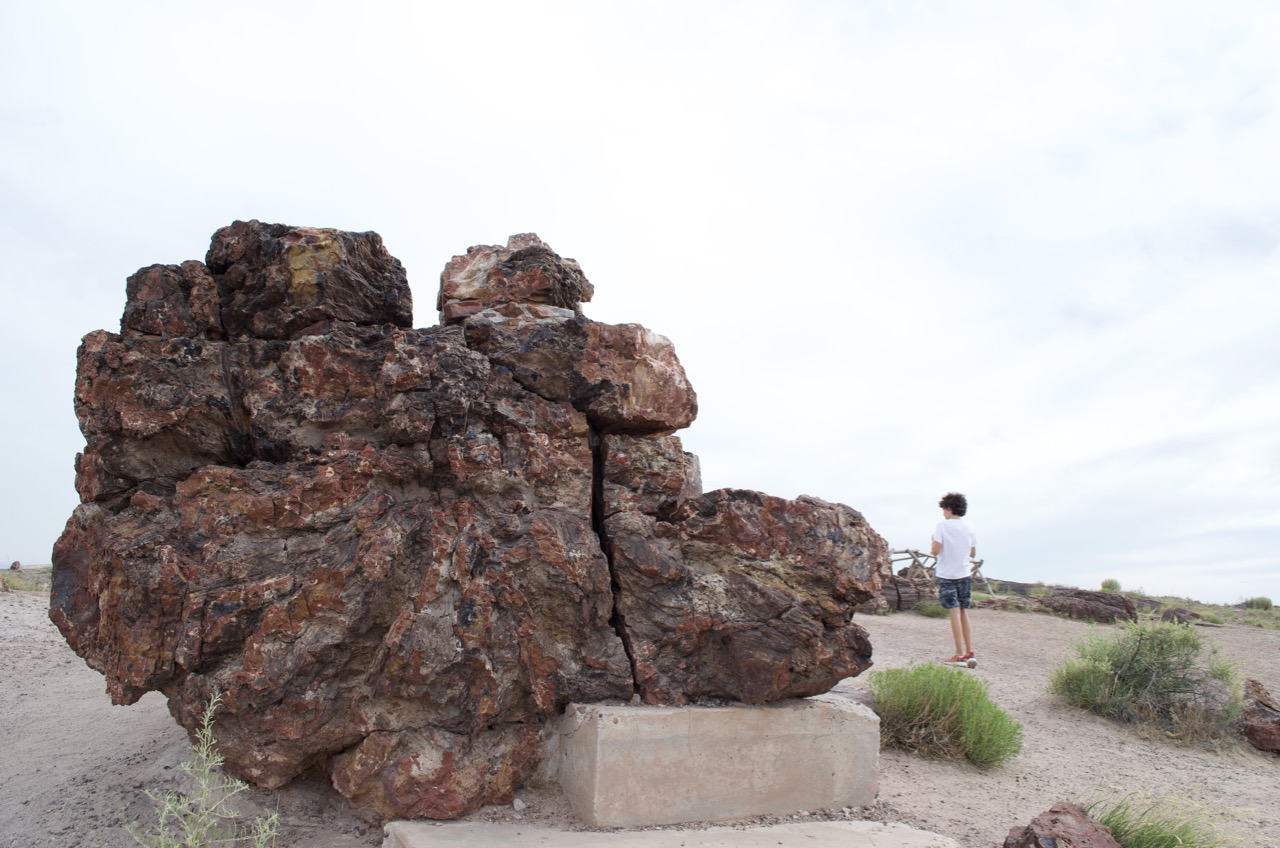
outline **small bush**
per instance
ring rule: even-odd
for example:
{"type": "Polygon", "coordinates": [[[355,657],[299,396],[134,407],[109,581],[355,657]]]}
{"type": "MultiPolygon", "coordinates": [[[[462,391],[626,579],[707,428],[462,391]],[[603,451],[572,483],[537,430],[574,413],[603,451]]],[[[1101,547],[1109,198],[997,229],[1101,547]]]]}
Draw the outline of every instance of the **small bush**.
{"type": "Polygon", "coordinates": [[[278,822],[277,814],[244,825],[230,803],[234,797],[248,788],[246,783],[221,772],[222,756],[217,752],[213,735],[214,715],[222,699],[216,691],[202,716],[191,760],[181,765],[182,770],[194,779],[194,790],[189,793],[158,793],[149,789],[146,794],[159,804],[157,825],[146,831],[131,825],[126,829],[136,842],[148,848],[206,848],[210,846],[246,844],[259,848],[274,845],[278,822]]]}
{"type": "Polygon", "coordinates": [[[0,574],[11,589],[17,591],[46,593],[50,591],[51,583],[51,568],[36,568],[34,569],[24,569],[19,571],[7,570],[0,572],[0,574]]]}
{"type": "Polygon", "coordinates": [[[1273,609],[1273,601],[1268,597],[1262,596],[1246,599],[1243,603],[1244,608],[1267,611],[1273,609]]]}
{"type": "Polygon", "coordinates": [[[941,606],[937,600],[930,598],[925,598],[918,602],[914,610],[924,616],[932,618],[944,618],[949,616],[949,611],[941,606]]]}
{"type": "Polygon", "coordinates": [[[1111,578],[1103,580],[1101,584],[1101,591],[1106,592],[1112,592],[1112,593],[1121,591],[1121,585],[1119,581],[1111,578]]]}
{"type": "Polygon", "coordinates": [[[897,747],[928,756],[950,759],[965,758],[981,767],[994,767],[1015,756],[1021,749],[1023,741],[1022,727],[989,699],[986,683],[965,670],[939,665],[924,664],[872,672],[868,682],[881,722],[881,743],[883,747],[897,747]]]}
{"type": "Polygon", "coordinates": [[[1129,623],[1110,638],[1093,631],[1076,645],[1077,656],[1052,670],[1047,684],[1050,691],[1066,698],[1070,703],[1114,720],[1141,723],[1162,728],[1173,738],[1208,742],[1229,738],[1242,707],[1233,664],[1218,657],[1215,649],[1209,649],[1206,658],[1203,637],[1191,627],[1169,623],[1129,623]]]}
{"type": "Polygon", "coordinates": [[[1091,818],[1110,828],[1115,839],[1123,848],[1219,848],[1228,842],[1212,825],[1207,815],[1191,810],[1186,802],[1171,798],[1146,801],[1125,798],[1118,802],[1109,804],[1098,802],[1087,805],[1086,810],[1091,818]]]}

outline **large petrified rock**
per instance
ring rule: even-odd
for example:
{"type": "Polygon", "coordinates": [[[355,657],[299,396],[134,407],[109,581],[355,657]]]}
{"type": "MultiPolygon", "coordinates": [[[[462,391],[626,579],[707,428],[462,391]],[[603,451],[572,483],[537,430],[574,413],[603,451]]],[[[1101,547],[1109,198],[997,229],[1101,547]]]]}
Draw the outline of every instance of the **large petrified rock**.
{"type": "Polygon", "coordinates": [[[529,234],[453,258],[440,279],[441,326],[410,330],[411,302],[403,270],[375,235],[238,222],[215,233],[206,261],[145,268],[129,279],[121,334],[93,331],[81,344],[75,401],[87,445],[76,463],[80,503],[55,547],[51,617],[77,652],[104,675],[113,701],[128,704],[150,689],[165,692],[174,716],[190,731],[214,689],[224,694],[215,737],[230,770],[262,786],[278,787],[310,767],[326,767],[340,793],[377,815],[448,818],[509,797],[536,766],[543,725],[571,702],[640,700],[663,705],[718,698],[754,703],[821,692],[871,663],[866,633],[851,620],[856,606],[876,598],[888,565],[885,545],[854,509],[809,498],[788,501],[734,489],[702,494],[697,462],[672,433],[693,421],[697,400],[669,341],[639,326],[593,323],[580,310],[593,291],[579,267],[529,234]]]}

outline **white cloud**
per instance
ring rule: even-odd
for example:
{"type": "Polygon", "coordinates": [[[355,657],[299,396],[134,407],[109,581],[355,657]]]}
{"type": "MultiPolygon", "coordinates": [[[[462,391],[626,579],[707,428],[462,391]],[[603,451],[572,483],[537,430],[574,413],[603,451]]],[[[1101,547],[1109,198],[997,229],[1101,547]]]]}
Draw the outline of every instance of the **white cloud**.
{"type": "Polygon", "coordinates": [[[684,441],[702,456],[706,482],[841,500],[861,509],[895,546],[923,544],[943,490],[968,491],[993,576],[1122,583],[1234,600],[1231,589],[1203,577],[1230,562],[1243,594],[1280,594],[1277,408],[1280,235],[1278,8],[1269,3],[929,3],[660,3],[623,9],[599,3],[347,4],[230,2],[205,12],[167,3],[9,5],[0,12],[0,97],[5,389],[29,414],[9,417],[5,477],[42,487],[8,495],[0,553],[41,561],[75,499],[66,473],[78,444],[70,419],[70,360],[84,331],[117,327],[125,278],[141,265],[202,257],[212,231],[238,217],[378,231],[411,274],[419,324],[431,324],[437,273],[451,255],[531,228],[582,265],[598,287],[591,318],[644,324],[672,338],[699,393],[702,413],[684,441]]]}

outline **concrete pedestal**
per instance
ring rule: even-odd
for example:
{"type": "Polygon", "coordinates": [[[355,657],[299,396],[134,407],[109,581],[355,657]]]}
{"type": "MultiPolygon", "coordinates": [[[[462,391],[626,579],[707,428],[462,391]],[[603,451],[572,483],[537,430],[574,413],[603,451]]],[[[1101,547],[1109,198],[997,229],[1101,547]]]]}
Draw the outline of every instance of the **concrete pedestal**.
{"type": "Polygon", "coordinates": [[[627,827],[695,821],[720,821],[762,815],[863,805],[874,802],[878,791],[879,719],[869,708],[837,696],[820,696],[759,706],[677,707],[571,705],[556,725],[550,747],[552,770],[578,817],[592,826],[627,827]]]}

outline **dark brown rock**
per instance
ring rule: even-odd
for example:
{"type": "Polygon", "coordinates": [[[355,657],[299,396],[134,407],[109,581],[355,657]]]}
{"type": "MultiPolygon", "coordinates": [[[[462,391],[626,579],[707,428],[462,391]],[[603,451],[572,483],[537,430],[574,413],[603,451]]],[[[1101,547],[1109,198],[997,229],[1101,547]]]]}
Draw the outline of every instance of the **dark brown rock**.
{"type": "Polygon", "coordinates": [[[609,325],[569,316],[536,317],[525,307],[481,310],[465,321],[467,344],[486,355],[494,364],[509,369],[517,383],[550,401],[567,401],[585,412],[594,427],[606,433],[666,434],[690,425],[697,414],[696,398],[669,340],[638,325],[609,325]]]}
{"type": "Polygon", "coordinates": [[[222,329],[228,336],[247,335],[262,339],[291,339],[324,321],[342,321],[365,325],[388,324],[408,329],[412,324],[412,299],[402,264],[388,253],[377,234],[237,221],[215,233],[205,261],[216,282],[220,296],[222,329]]]}
{"type": "Polygon", "coordinates": [[[1242,716],[1243,732],[1246,739],[1255,748],[1280,754],[1280,705],[1259,681],[1251,679],[1245,682],[1245,705],[1242,716]]]}
{"type": "Polygon", "coordinates": [[[740,490],[719,490],[683,502],[667,521],[638,510],[620,510],[606,518],[604,532],[619,589],[617,612],[626,632],[639,692],[646,703],[679,704],[702,698],[724,698],[755,704],[827,691],[842,678],[856,675],[870,666],[871,647],[864,630],[850,621],[858,605],[874,597],[888,549],[856,510],[807,497],[789,501],[740,490]]]}
{"type": "Polygon", "coordinates": [[[852,612],[877,596],[888,559],[884,543],[854,509],[809,498],[788,501],[734,489],[702,494],[697,462],[670,433],[693,420],[697,401],[669,342],[639,326],[591,323],[577,308],[592,292],[579,268],[530,235],[454,258],[441,281],[446,326],[411,330],[408,284],[377,236],[248,222],[215,233],[207,262],[145,268],[130,278],[121,334],[91,332],[81,345],[75,406],[87,444],[76,463],[80,503],[55,547],[50,616],[76,651],[104,675],[113,701],[128,704],[157,689],[190,732],[215,689],[223,694],[215,738],[229,770],[262,786],[277,788],[313,766],[328,769],[339,792],[379,816],[455,817],[486,803],[505,803],[536,766],[540,728],[569,703],[642,698],[655,704],[719,698],[756,702],[820,692],[869,665],[871,648],[852,612]]]}
{"type": "Polygon", "coordinates": [[[1065,801],[1060,801],[1032,819],[1031,824],[1012,828],[1002,848],[1121,848],[1109,828],[1091,819],[1080,805],[1065,801]]]}
{"type": "Polygon", "coordinates": [[[1192,624],[1202,617],[1198,614],[1183,608],[1166,608],[1161,614],[1161,621],[1182,624],[1192,624]]]}
{"type": "Polygon", "coordinates": [[[179,266],[155,265],[140,270],[128,279],[126,287],[126,306],[121,322],[122,332],[133,332],[165,338],[219,338],[223,335],[220,313],[221,304],[216,283],[207,266],[197,261],[188,261],[179,266]]]}
{"type": "Polygon", "coordinates": [[[1061,593],[1045,596],[1038,599],[1039,603],[1045,608],[1055,613],[1075,619],[1086,620],[1101,623],[1112,623],[1123,620],[1137,621],[1137,614],[1133,602],[1125,595],[1118,593],[1081,590],[1070,590],[1061,593]]]}

